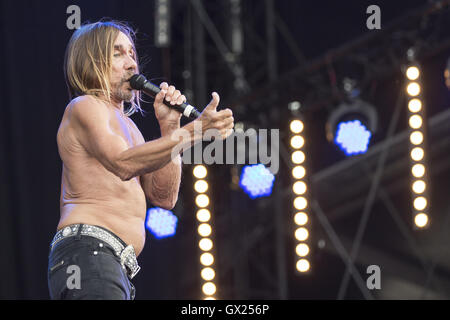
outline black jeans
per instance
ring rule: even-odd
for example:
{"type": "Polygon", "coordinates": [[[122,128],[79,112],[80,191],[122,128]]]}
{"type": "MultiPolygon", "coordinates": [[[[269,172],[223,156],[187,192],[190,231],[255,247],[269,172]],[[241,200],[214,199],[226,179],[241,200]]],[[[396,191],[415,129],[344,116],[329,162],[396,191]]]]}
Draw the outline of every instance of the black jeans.
{"type": "Polygon", "coordinates": [[[63,239],[54,246],[49,255],[48,280],[49,293],[51,299],[74,300],[133,300],[135,296],[135,289],[121,265],[120,260],[114,253],[113,249],[106,243],[98,239],[89,236],[81,235],[77,235],[63,239]]]}

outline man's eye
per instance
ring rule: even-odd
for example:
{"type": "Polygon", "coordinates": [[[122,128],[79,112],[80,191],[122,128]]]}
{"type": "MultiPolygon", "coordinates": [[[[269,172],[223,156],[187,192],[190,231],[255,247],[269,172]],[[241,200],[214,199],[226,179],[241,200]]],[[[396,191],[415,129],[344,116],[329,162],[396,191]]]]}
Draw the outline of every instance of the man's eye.
{"type": "Polygon", "coordinates": [[[116,53],[112,56],[117,57],[118,57],[122,54],[119,53],[116,53]]]}

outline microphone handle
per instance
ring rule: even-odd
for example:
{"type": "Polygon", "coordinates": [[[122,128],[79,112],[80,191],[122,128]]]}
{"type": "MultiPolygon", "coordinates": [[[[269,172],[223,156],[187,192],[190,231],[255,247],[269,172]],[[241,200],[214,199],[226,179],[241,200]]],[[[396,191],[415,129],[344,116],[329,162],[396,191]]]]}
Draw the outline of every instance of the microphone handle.
{"type": "MultiPolygon", "coordinates": [[[[170,102],[169,102],[164,99],[163,102],[167,107],[173,108],[180,112],[185,116],[192,119],[195,119],[200,116],[200,113],[195,107],[183,102],[181,105],[171,105],[170,102]]],[[[153,97],[155,97],[161,90],[160,88],[149,81],[147,80],[144,84],[142,90],[145,93],[153,97]]]]}

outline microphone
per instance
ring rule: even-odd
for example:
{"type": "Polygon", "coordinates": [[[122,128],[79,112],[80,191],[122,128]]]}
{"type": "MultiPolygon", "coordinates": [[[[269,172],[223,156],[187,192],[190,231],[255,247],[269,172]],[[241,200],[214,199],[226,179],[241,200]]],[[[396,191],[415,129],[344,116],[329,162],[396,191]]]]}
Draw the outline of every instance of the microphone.
{"type": "MultiPolygon", "coordinates": [[[[139,90],[150,96],[154,98],[161,90],[160,88],[149,81],[143,75],[139,74],[134,74],[129,80],[132,89],[139,90]]],[[[181,105],[170,105],[170,102],[162,101],[167,107],[173,108],[179,111],[188,118],[194,119],[200,116],[200,112],[193,106],[186,103],[182,103],[181,105]]]]}

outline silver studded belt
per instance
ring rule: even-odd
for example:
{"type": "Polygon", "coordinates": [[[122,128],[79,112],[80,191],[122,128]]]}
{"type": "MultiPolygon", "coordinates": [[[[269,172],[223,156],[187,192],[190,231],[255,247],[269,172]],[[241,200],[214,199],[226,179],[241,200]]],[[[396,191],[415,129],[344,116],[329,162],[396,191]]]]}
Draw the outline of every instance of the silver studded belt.
{"type": "Polygon", "coordinates": [[[110,232],[102,228],[96,226],[84,224],[73,224],[58,231],[54,237],[50,245],[51,249],[60,241],[65,238],[78,235],[84,235],[96,238],[106,243],[112,247],[116,256],[120,258],[121,266],[126,270],[129,277],[131,279],[139,272],[140,268],[138,264],[134,249],[132,245],[124,246],[118,238],[110,232]]]}

